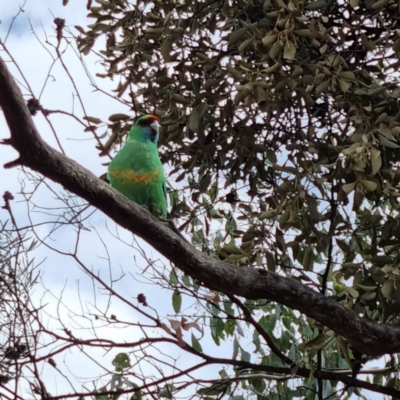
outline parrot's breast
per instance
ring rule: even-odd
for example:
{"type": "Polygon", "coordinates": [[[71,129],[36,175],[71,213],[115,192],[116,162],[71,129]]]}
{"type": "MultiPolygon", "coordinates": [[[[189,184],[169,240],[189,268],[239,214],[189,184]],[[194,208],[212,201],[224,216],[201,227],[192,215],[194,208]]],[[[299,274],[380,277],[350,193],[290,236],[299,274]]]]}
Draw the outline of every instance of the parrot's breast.
{"type": "Polygon", "coordinates": [[[127,182],[132,183],[139,183],[145,185],[153,182],[159,177],[161,172],[159,166],[147,172],[137,172],[130,169],[110,168],[109,173],[110,175],[121,183],[127,182]]]}
{"type": "Polygon", "coordinates": [[[158,217],[167,217],[166,182],[162,164],[159,157],[156,145],[149,141],[144,143],[130,139],[110,163],[108,170],[108,177],[112,186],[131,200],[139,204],[148,208],[151,213],[158,217]]]}

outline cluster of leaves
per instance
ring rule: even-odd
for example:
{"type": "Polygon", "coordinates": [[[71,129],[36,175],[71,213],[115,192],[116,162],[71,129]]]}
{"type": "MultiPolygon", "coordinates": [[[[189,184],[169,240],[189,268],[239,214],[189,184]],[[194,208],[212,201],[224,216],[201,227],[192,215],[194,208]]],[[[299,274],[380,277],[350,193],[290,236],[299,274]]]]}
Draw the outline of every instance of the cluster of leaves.
{"type": "MultiPolygon", "coordinates": [[[[284,274],[295,275],[327,295],[375,321],[391,322],[398,313],[400,227],[398,214],[400,110],[398,100],[400,89],[395,71],[400,64],[399,5],[394,0],[338,1],[272,0],[140,1],[135,5],[125,0],[97,0],[88,13],[95,22],[86,30],[79,26],[78,48],[87,55],[98,37],[106,36],[106,46],[101,52],[105,69],[103,77],[118,79],[117,95],[129,99],[136,114],[153,112],[161,117],[163,128],[160,150],[163,160],[172,166],[171,180],[188,182],[183,195],[171,194],[173,215],[184,219],[197,242],[204,242],[217,257],[239,265],[261,267],[284,274]],[[220,221],[221,228],[211,235],[214,220],[220,221]]],[[[311,338],[319,337],[318,346],[308,346],[303,336],[301,351],[317,347],[330,357],[334,354],[351,364],[345,345],[333,344],[323,327],[313,328],[311,338]]],[[[131,122],[125,115],[113,115],[109,124],[113,134],[106,147],[122,140],[131,122]]],[[[283,352],[288,357],[296,343],[293,334],[283,352]]],[[[301,321],[291,316],[291,322],[300,326],[301,321]]]]}

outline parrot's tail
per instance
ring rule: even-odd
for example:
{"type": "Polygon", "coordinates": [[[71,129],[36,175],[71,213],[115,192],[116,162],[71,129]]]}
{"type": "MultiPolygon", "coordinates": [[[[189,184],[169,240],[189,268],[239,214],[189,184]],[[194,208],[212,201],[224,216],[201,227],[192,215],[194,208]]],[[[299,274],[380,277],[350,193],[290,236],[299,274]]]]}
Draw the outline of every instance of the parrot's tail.
{"type": "Polygon", "coordinates": [[[181,231],[177,228],[173,221],[169,218],[168,219],[168,223],[172,231],[176,234],[186,242],[190,244],[191,244],[183,235],[181,231]]]}

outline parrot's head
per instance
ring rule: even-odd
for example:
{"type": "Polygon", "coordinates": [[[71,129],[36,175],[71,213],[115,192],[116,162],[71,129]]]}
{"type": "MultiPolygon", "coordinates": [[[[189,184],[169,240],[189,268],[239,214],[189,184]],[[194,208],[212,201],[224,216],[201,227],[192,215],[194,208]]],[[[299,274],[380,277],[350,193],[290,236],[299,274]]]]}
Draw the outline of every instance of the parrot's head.
{"type": "Polygon", "coordinates": [[[144,136],[144,140],[148,140],[156,144],[158,143],[159,135],[160,122],[159,118],[153,115],[144,115],[137,120],[134,125],[140,127],[141,131],[144,136]]]}

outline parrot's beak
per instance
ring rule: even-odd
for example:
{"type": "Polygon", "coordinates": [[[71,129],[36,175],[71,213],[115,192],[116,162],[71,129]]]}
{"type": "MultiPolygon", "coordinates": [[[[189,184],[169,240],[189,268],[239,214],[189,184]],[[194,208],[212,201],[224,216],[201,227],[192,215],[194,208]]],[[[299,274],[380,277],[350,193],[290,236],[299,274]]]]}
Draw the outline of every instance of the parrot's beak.
{"type": "Polygon", "coordinates": [[[159,135],[160,124],[156,121],[155,121],[151,123],[150,126],[152,130],[152,134],[153,138],[154,138],[159,135]]]}

